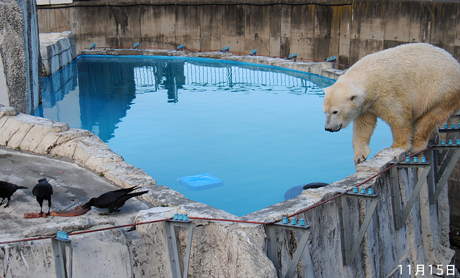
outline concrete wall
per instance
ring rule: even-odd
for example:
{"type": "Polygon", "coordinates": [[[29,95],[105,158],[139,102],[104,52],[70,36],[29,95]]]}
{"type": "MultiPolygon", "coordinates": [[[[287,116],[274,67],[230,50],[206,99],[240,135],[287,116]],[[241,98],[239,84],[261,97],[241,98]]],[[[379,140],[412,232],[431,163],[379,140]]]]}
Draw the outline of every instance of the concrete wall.
{"type": "Polygon", "coordinates": [[[0,2],[0,44],[0,104],[15,106],[20,111],[26,113],[31,113],[39,105],[40,91],[40,67],[39,38],[38,31],[37,12],[35,0],[26,0],[22,1],[12,0],[8,0],[0,2]]]}
{"type": "MultiPolygon", "coordinates": [[[[297,277],[412,277],[414,272],[409,275],[408,266],[414,271],[421,264],[427,272],[430,265],[442,265],[445,271],[455,253],[449,248],[449,211],[447,190],[443,191],[436,205],[429,205],[427,187],[425,183],[404,226],[398,230],[394,225],[389,173],[385,172],[376,178],[370,179],[377,173],[385,169],[391,161],[403,159],[406,151],[399,149],[386,149],[357,167],[357,173],[323,188],[306,190],[298,197],[269,207],[241,218],[186,198],[180,193],[160,185],[143,171],[128,164],[96,136],[87,131],[68,128],[66,124],[17,113],[13,108],[0,107],[0,144],[12,148],[71,158],[86,168],[104,174],[105,178],[121,187],[139,185],[150,191],[141,198],[155,207],[138,213],[136,223],[168,218],[175,213],[185,213],[194,218],[194,228],[189,275],[193,277],[277,277],[277,272],[266,254],[267,241],[263,225],[215,221],[208,218],[268,222],[296,213],[314,205],[319,205],[300,214],[297,218],[304,218],[312,232],[296,272],[297,277]],[[342,242],[340,234],[338,198],[325,203],[322,202],[369,179],[364,188],[372,187],[375,193],[379,194],[377,209],[352,264],[347,266],[342,265],[342,242]]],[[[92,233],[87,235],[71,236],[74,247],[74,277],[87,277],[88,273],[93,277],[171,277],[165,238],[164,222],[139,226],[134,233],[120,230],[92,233]]],[[[54,269],[49,240],[36,242],[17,243],[0,246],[0,272],[6,277],[31,277],[53,275],[54,269]]],[[[281,258],[280,274],[284,275],[300,238],[300,234],[280,231],[277,239],[278,253],[281,258]]],[[[363,201],[347,200],[350,221],[351,243],[355,240],[369,204],[363,201]]],[[[402,205],[406,204],[412,193],[418,174],[415,170],[402,171],[400,182],[402,205]]],[[[186,230],[181,230],[178,235],[182,245],[182,256],[185,256],[186,230]]],[[[49,235],[61,228],[50,224],[50,231],[40,230],[42,234],[49,235]]]]}
{"type": "Polygon", "coordinates": [[[42,76],[50,76],[68,64],[77,57],[76,53],[75,42],[73,35],[70,31],[66,31],[61,33],[42,33],[39,35],[40,41],[40,52],[42,64],[42,76]]]}
{"type": "Polygon", "coordinates": [[[143,48],[158,48],[175,49],[179,44],[184,44],[186,48],[204,51],[221,49],[229,45],[231,51],[249,53],[256,48],[260,55],[285,57],[296,52],[300,58],[323,60],[331,56],[337,56],[341,64],[351,65],[364,55],[403,43],[412,42],[427,42],[443,47],[460,60],[460,41],[455,34],[460,30],[460,24],[455,20],[459,17],[460,3],[455,1],[370,1],[320,0],[307,4],[297,0],[279,1],[253,0],[241,2],[232,2],[195,0],[173,0],[128,2],[127,1],[79,1],[66,5],[56,5],[40,6],[38,11],[40,32],[58,32],[70,30],[75,36],[77,51],[89,48],[92,43],[96,43],[98,47],[130,47],[139,42],[143,48]]]}

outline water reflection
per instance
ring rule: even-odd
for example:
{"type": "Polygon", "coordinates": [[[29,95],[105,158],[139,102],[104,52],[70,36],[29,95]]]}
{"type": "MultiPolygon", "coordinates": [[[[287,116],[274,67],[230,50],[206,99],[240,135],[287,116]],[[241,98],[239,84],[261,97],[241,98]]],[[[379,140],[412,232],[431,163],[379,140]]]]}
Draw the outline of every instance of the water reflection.
{"type": "Polygon", "coordinates": [[[36,110],[35,115],[58,121],[66,122],[73,128],[83,128],[93,132],[106,142],[112,138],[117,125],[125,116],[137,94],[148,93],[165,93],[165,101],[173,104],[179,102],[180,91],[199,91],[204,89],[209,90],[238,92],[255,90],[276,93],[278,88],[288,89],[294,94],[322,94],[322,88],[331,85],[333,81],[320,76],[292,71],[288,72],[271,67],[261,67],[250,64],[230,62],[219,63],[209,59],[195,58],[145,57],[82,56],[49,78],[42,78],[42,90],[43,104],[36,110]]]}
{"type": "MultiPolygon", "coordinates": [[[[49,78],[44,78],[43,103],[40,110],[41,116],[54,120],[67,122],[71,127],[91,130],[109,145],[113,151],[122,155],[127,162],[144,170],[158,182],[182,193],[189,199],[204,203],[239,216],[249,213],[284,200],[284,194],[292,187],[318,181],[330,183],[354,172],[352,143],[352,128],[336,133],[324,132],[324,114],[322,110],[322,88],[331,84],[333,80],[315,75],[271,67],[232,62],[218,62],[208,59],[165,57],[106,57],[82,56],[71,65],[49,78]],[[223,181],[222,185],[204,190],[193,190],[177,181],[184,177],[192,177],[206,173],[223,181]]],[[[391,144],[391,132],[378,124],[371,142],[371,149],[375,152],[391,144]]]]}

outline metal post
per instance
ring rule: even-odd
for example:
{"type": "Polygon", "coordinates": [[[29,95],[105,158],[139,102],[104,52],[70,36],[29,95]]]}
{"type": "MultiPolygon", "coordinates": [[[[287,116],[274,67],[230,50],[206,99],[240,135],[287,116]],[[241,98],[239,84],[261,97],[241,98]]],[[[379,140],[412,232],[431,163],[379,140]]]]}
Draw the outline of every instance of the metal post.
{"type": "Polygon", "coordinates": [[[174,278],[184,277],[185,278],[188,276],[188,272],[190,257],[192,241],[193,231],[193,221],[184,220],[170,220],[165,222],[165,229],[168,246],[169,254],[171,262],[171,266],[172,274],[174,278]],[[188,229],[188,236],[187,240],[186,255],[183,263],[180,257],[180,243],[177,237],[175,229],[177,227],[183,227],[188,229]]]}
{"type": "Polygon", "coordinates": [[[52,243],[52,247],[55,260],[55,264],[56,276],[58,278],[72,278],[72,270],[73,248],[70,240],[61,238],[58,233],[58,237],[51,239],[52,243]]]}
{"type": "Polygon", "coordinates": [[[401,226],[400,221],[400,217],[398,216],[402,214],[402,209],[401,196],[399,180],[398,172],[398,168],[396,167],[392,167],[390,171],[391,188],[392,204],[394,220],[394,224],[396,228],[401,226]]]}
{"type": "Polygon", "coordinates": [[[436,177],[437,161],[435,150],[431,149],[432,150],[427,151],[426,156],[428,162],[429,160],[430,164],[430,170],[427,176],[427,181],[429,197],[429,204],[432,205],[436,202],[434,198],[435,194],[436,177]]]}

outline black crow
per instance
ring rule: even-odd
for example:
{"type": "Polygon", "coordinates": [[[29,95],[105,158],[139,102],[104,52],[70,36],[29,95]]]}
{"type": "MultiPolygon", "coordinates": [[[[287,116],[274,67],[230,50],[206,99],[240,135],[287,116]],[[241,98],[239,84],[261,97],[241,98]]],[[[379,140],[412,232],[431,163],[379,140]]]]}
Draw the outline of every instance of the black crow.
{"type": "Polygon", "coordinates": [[[49,216],[50,214],[51,200],[51,196],[53,193],[53,189],[51,185],[48,182],[46,178],[45,178],[38,180],[38,184],[34,186],[34,187],[32,191],[33,195],[36,196],[36,200],[40,205],[41,208],[40,213],[41,216],[43,214],[42,207],[43,203],[43,199],[48,201],[48,205],[49,207],[47,215],[49,216]]]}
{"type": "Polygon", "coordinates": [[[7,200],[7,202],[5,206],[4,205],[5,208],[8,207],[11,197],[17,189],[27,189],[27,187],[21,186],[19,186],[15,184],[4,181],[0,181],[0,198],[3,198],[1,202],[0,203],[1,206],[6,198],[7,200]]]}
{"type": "Polygon", "coordinates": [[[138,188],[138,186],[134,186],[134,187],[112,191],[103,194],[96,198],[91,198],[90,201],[83,205],[83,209],[87,209],[93,206],[99,208],[108,208],[110,213],[114,211],[119,211],[119,208],[121,208],[127,200],[133,197],[142,195],[149,191],[143,191],[139,192],[131,193],[130,192],[138,188]]]}

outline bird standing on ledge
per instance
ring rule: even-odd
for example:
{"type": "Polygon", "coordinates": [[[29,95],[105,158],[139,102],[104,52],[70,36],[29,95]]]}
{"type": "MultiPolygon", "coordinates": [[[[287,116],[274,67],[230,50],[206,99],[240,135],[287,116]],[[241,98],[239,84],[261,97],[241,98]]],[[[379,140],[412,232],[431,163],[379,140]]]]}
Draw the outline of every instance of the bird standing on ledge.
{"type": "Polygon", "coordinates": [[[131,193],[130,192],[138,188],[138,186],[134,186],[134,187],[112,191],[103,194],[96,198],[91,198],[90,201],[83,205],[82,208],[85,209],[91,208],[93,206],[99,208],[108,208],[110,213],[114,211],[118,211],[125,203],[129,199],[133,197],[143,195],[149,191],[143,191],[139,192],[131,193]]]}
{"type": "Polygon", "coordinates": [[[1,206],[4,202],[6,198],[7,200],[7,202],[5,206],[4,205],[5,208],[9,206],[9,204],[11,197],[17,189],[27,189],[27,187],[21,186],[19,186],[15,184],[4,181],[0,181],[0,197],[3,198],[0,204],[1,206]]]}
{"type": "Polygon", "coordinates": [[[45,178],[38,180],[38,184],[34,186],[32,192],[40,206],[41,210],[40,211],[40,216],[43,214],[42,207],[44,199],[48,201],[48,205],[49,207],[47,215],[48,217],[50,214],[51,200],[51,196],[53,193],[53,189],[51,185],[48,182],[46,178],[45,178]]]}

